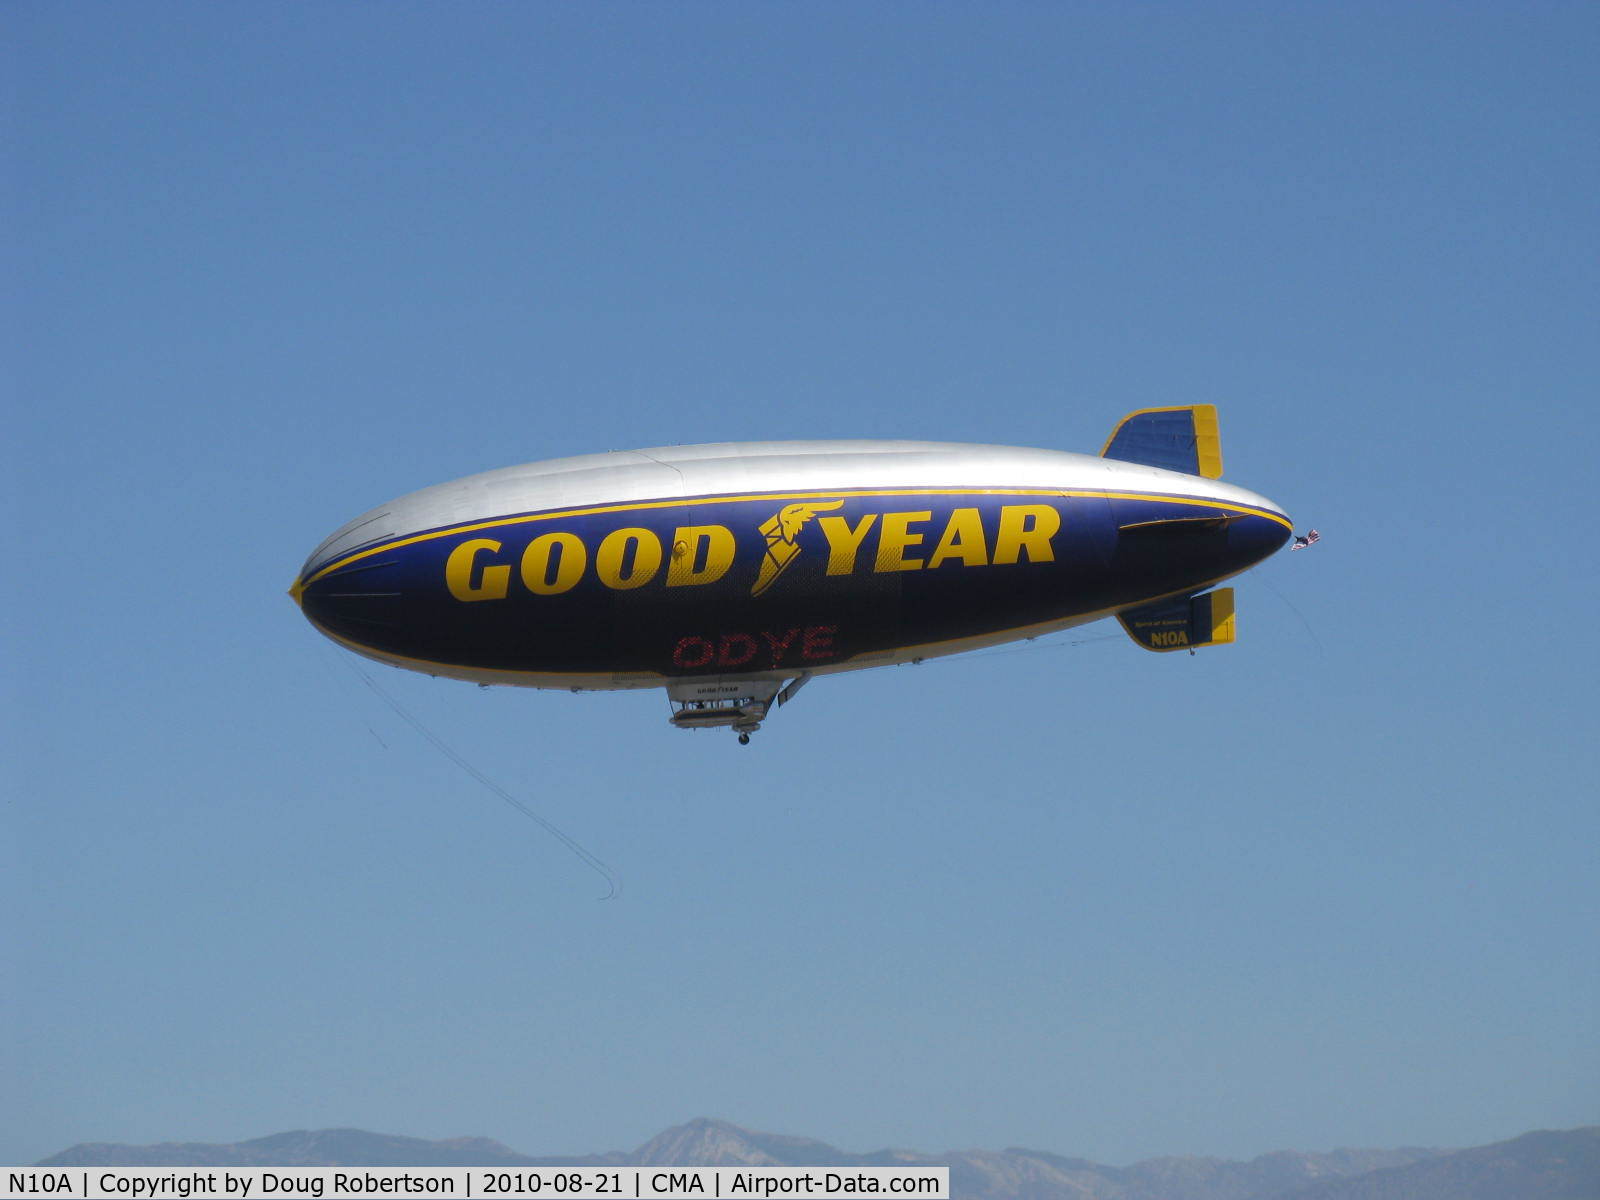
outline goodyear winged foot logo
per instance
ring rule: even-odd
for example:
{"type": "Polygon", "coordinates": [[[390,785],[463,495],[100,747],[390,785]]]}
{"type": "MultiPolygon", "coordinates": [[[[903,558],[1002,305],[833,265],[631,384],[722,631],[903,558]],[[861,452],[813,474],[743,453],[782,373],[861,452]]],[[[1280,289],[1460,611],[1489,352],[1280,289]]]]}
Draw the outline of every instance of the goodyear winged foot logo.
{"type": "Polygon", "coordinates": [[[843,499],[825,502],[806,501],[787,505],[758,528],[766,540],[766,547],[758,578],[751,591],[751,596],[759,596],[770,587],[801,551],[796,539],[800,530],[820,512],[840,509],[844,503],[843,499]]]}

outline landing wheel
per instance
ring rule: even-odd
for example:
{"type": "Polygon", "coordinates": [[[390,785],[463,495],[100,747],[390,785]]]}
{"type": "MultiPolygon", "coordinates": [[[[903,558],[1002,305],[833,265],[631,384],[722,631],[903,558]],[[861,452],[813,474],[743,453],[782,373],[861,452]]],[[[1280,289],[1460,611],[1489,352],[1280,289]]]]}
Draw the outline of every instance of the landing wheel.
{"type": "Polygon", "coordinates": [[[748,745],[751,739],[749,733],[740,733],[738,736],[738,741],[740,745],[748,745]]]}

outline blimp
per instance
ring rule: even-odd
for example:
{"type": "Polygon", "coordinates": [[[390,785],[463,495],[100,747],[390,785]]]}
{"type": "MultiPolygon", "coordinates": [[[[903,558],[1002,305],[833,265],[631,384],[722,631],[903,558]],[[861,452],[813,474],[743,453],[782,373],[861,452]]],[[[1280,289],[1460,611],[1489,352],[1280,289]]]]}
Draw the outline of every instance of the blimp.
{"type": "Polygon", "coordinates": [[[289,592],[314,628],[346,649],[392,666],[473,683],[579,691],[664,687],[674,727],[732,729],[744,745],[765,719],[815,677],[972,651],[1114,617],[1138,647],[1166,654],[1222,645],[1235,640],[1234,589],[1216,586],[1279,551],[1294,531],[1288,515],[1265,497],[1224,481],[1216,407],[1192,405],[1138,410],[1118,423],[1098,455],[1029,448],[909,441],[776,441],[664,447],[555,459],[496,469],[410,493],[356,517],[332,533],[309,556],[289,592]]]}

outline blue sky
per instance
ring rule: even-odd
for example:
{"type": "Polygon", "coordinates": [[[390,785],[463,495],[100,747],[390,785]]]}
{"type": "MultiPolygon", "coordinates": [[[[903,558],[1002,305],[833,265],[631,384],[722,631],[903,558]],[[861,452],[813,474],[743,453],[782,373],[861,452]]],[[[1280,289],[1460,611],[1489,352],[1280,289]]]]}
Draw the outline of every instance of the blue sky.
{"type": "Polygon", "coordinates": [[[4,1020],[0,1160],[27,1162],[79,1141],[230,1140],[335,1124],[423,1136],[490,1135],[531,1154],[624,1148],[698,1114],[860,1149],[1029,1146],[1108,1161],[1350,1145],[1465,1145],[1600,1120],[1593,491],[1596,450],[1600,13],[1591,5],[19,5],[6,7],[6,438],[4,1020]],[[380,683],[449,744],[612,866],[624,891],[608,902],[585,866],[437,754],[355,679],[282,594],[307,551],[349,516],[413,488],[517,461],[652,444],[795,437],[907,437],[1094,450],[1126,410],[1188,402],[1219,405],[1228,478],[1275,499],[1325,540],[1239,581],[1239,645],[1193,657],[1146,654],[1102,627],[1013,651],[817,681],[744,751],[729,736],[671,731],[662,696],[490,691],[383,670],[380,683]]]}

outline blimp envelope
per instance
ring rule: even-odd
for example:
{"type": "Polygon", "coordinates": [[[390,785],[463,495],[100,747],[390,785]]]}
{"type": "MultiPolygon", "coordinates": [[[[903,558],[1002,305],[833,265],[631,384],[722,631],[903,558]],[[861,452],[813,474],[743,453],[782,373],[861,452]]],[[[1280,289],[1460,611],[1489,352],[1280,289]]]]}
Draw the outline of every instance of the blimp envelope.
{"type": "Polygon", "coordinates": [[[667,688],[680,727],[730,726],[743,739],[811,677],[981,648],[1118,615],[1132,638],[1150,650],[1193,649],[1233,639],[1232,595],[1207,590],[1276,552],[1293,533],[1289,518],[1266,498],[1222,481],[1215,409],[1194,406],[1134,413],[1119,423],[1100,456],[1011,447],[898,441],[768,442],[661,448],[538,462],[484,473],[412,493],[350,521],[313,550],[290,592],[322,633],[360,654],[399,667],[481,683],[570,689],[667,688]]]}

